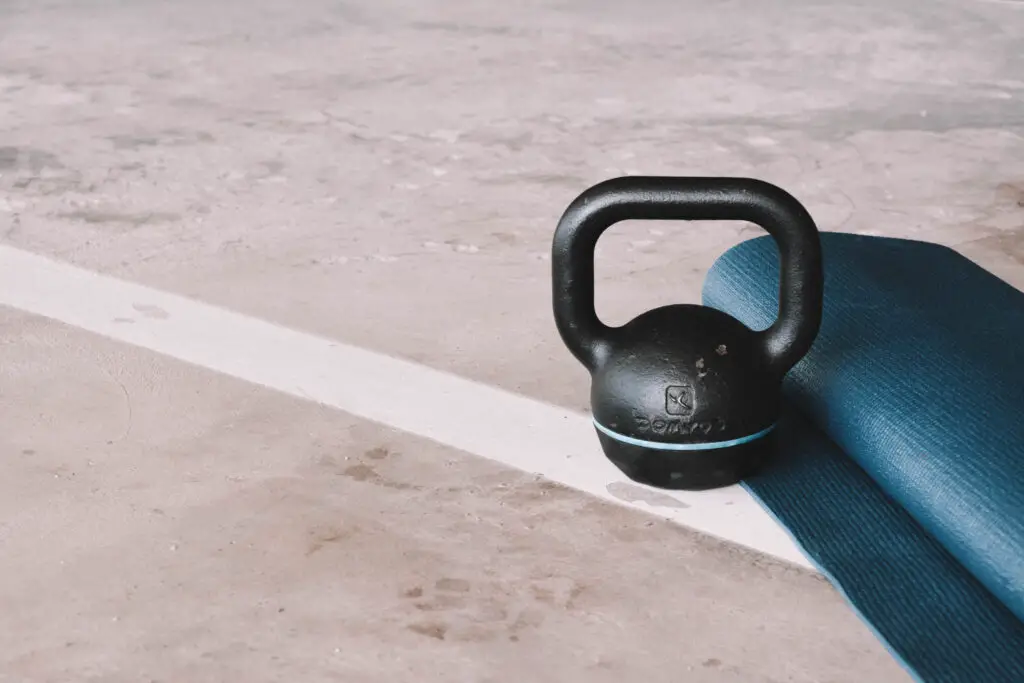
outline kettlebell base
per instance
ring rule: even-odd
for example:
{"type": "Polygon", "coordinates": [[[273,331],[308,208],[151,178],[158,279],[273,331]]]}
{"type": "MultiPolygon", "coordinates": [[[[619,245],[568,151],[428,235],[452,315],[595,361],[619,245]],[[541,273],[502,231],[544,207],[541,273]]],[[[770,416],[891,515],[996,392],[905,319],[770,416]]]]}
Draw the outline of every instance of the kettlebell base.
{"type": "Polygon", "coordinates": [[[735,484],[759,471],[773,456],[776,443],[774,430],[755,440],[732,446],[707,450],[665,450],[626,443],[596,429],[605,456],[629,478],[635,482],[663,489],[696,491],[727,487],[735,484]]]}

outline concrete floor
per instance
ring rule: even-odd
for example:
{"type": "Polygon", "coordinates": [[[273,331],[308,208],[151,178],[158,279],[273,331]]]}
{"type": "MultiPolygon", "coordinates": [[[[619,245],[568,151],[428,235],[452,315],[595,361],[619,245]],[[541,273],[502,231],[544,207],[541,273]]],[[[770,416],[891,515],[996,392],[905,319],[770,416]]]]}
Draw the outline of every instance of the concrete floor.
{"type": "MultiPolygon", "coordinates": [[[[593,182],[621,173],[754,175],[780,184],[804,201],[823,229],[921,238],[953,246],[1020,288],[1024,277],[1024,3],[980,1],[765,2],[538,0],[502,4],[466,0],[0,1],[0,243],[446,371],[571,409],[586,410],[587,378],[560,344],[551,319],[548,249],[557,216],[577,193],[593,182]]],[[[23,681],[587,681],[889,682],[908,678],[823,579],[810,573],[407,433],[275,392],[11,308],[0,308],[0,607],[0,680],[23,681]]],[[[758,232],[744,225],[684,226],[626,223],[603,239],[598,261],[598,312],[613,325],[657,304],[697,300],[704,271],[725,248],[758,232]]]]}

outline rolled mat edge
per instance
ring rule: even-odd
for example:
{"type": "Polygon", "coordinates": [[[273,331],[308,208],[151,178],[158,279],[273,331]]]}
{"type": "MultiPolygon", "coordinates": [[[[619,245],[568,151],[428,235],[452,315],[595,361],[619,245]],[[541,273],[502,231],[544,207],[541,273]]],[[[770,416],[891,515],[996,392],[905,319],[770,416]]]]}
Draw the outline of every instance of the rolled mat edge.
{"type": "MultiPolygon", "coordinates": [[[[860,531],[850,527],[821,544],[814,559],[844,592],[859,569],[832,572],[844,543],[878,554],[891,566],[899,566],[900,543],[920,549],[933,540],[971,576],[952,579],[948,567],[939,572],[946,587],[922,580],[929,590],[959,604],[930,601],[930,613],[950,628],[965,629],[983,612],[1000,624],[994,637],[1006,646],[990,651],[1007,654],[1009,647],[1024,648],[1024,540],[1024,345],[1024,295],[951,249],[923,242],[837,233],[821,233],[826,277],[822,330],[809,354],[795,366],[784,381],[784,396],[808,422],[801,430],[819,429],[915,527],[890,534],[904,522],[880,521],[872,531],[880,537],[843,538],[860,531]],[[988,605],[969,584],[978,581],[996,600],[988,605]],[[943,622],[941,612],[947,608],[956,611],[943,622]]],[[[760,237],[731,248],[716,261],[705,280],[704,303],[729,313],[753,329],[765,329],[777,317],[779,272],[778,253],[772,238],[760,237]]],[[[814,523],[785,493],[787,484],[822,469],[821,459],[803,454],[784,476],[776,469],[746,483],[802,546],[814,523]]],[[[928,648],[906,647],[907,629],[893,627],[892,618],[870,616],[874,586],[853,587],[848,597],[882,638],[919,673],[928,648]]],[[[916,559],[923,573],[942,563],[932,548],[916,559]]],[[[864,499],[850,513],[864,514],[882,503],[864,499]]],[[[822,510],[845,501],[820,498],[812,502],[822,510]]],[[[1024,664],[1012,657],[1006,662],[1020,675],[1024,664]]],[[[926,680],[972,680],[934,676],[926,680]]]]}

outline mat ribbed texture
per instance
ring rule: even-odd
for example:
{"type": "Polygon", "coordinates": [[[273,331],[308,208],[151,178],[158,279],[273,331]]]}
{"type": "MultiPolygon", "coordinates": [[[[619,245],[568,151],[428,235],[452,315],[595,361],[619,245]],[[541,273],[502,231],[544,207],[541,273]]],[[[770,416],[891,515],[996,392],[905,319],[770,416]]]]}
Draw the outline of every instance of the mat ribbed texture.
{"type": "MultiPolygon", "coordinates": [[[[811,352],[791,371],[783,387],[789,404],[797,410],[783,421],[783,460],[746,485],[774,513],[899,657],[924,681],[1024,681],[1024,295],[950,249],[921,242],[823,232],[827,299],[821,332],[811,352]]],[[[724,310],[754,329],[765,329],[777,314],[778,255],[771,238],[757,238],[728,251],[709,272],[704,291],[705,304],[724,310]]]]}

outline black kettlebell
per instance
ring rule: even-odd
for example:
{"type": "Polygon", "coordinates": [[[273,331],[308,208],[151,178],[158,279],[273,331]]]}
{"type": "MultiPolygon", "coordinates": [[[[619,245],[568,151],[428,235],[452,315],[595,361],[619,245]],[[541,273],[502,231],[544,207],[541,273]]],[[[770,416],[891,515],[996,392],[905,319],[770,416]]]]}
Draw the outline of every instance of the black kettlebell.
{"type": "Polygon", "coordinates": [[[823,271],[818,227],[803,206],[789,193],[769,183],[748,178],[622,177],[602,182],[584,191],[568,206],[555,231],[552,256],[554,314],[559,333],[570,351],[592,374],[591,400],[593,419],[603,451],[631,480],[662,488],[699,490],[731,485],[755,472],[771,456],[784,376],[809,350],[819,330],[823,303],[823,271]],[[599,236],[615,222],[638,219],[669,220],[739,220],[753,222],[767,231],[777,243],[781,259],[779,318],[766,330],[756,332],[722,311],[699,305],[671,305],[650,310],[620,327],[608,327],[597,318],[594,305],[594,251],[599,236]]]}

